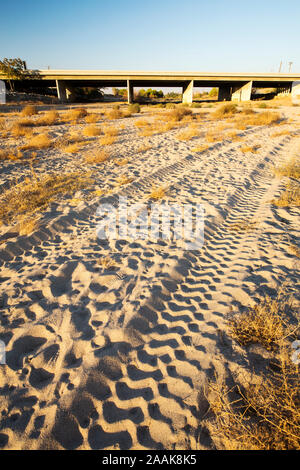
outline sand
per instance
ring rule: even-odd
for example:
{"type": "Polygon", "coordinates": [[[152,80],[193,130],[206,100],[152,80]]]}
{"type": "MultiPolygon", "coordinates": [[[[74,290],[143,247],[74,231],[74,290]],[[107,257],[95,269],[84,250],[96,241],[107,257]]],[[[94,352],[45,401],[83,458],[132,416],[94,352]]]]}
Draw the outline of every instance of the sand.
{"type": "MultiPolygon", "coordinates": [[[[82,154],[97,147],[97,139],[90,139],[90,146],[73,155],[63,155],[54,148],[42,151],[33,166],[38,174],[47,171],[73,171],[79,168],[91,169],[95,184],[93,190],[103,190],[105,195],[86,198],[84,190],[54,202],[41,214],[39,227],[30,235],[19,236],[16,226],[1,226],[0,246],[0,339],[6,343],[6,365],[0,365],[0,446],[5,449],[213,449],[216,445],[204,423],[208,405],[204,388],[216,372],[229,379],[251,374],[250,359],[253,349],[244,350],[228,336],[225,317],[232,312],[242,312],[266,294],[273,295],[284,282],[293,295],[299,288],[299,258],[290,251],[290,245],[296,243],[299,235],[299,208],[279,208],[270,202],[283,191],[285,179],[275,178],[271,168],[289,160],[299,149],[299,138],[288,135],[272,136],[278,130],[296,131],[299,124],[299,107],[284,107],[279,110],[287,120],[279,126],[254,127],[238,132],[243,140],[211,143],[205,152],[193,152],[194,148],[205,144],[204,132],[220,124],[205,118],[199,124],[200,136],[186,142],[177,140],[178,129],[147,137],[140,137],[134,124],[139,115],[112,123],[125,125],[111,150],[113,158],[97,166],[83,163],[82,154]],[[167,188],[164,203],[202,203],[205,209],[205,242],[201,250],[185,250],[181,240],[118,240],[100,241],[95,233],[98,221],[96,210],[101,201],[115,202],[119,195],[127,196],[130,202],[147,202],[153,186],[167,188]],[[240,148],[245,145],[261,145],[257,153],[243,153],[240,148]],[[106,269],[100,262],[107,255],[114,261],[114,266],[106,269]],[[122,174],[133,181],[121,187],[116,182],[122,174]],[[129,159],[125,166],[115,165],[116,158],[129,159]],[[146,152],[137,152],[144,142],[152,145],[146,152]]],[[[20,181],[31,174],[29,166],[19,162],[1,162],[0,189],[5,190],[10,182],[20,181]]],[[[68,124],[48,127],[52,139],[66,134],[68,124]]],[[[255,352],[257,365],[265,354],[258,348],[255,352]]],[[[83,123],[73,129],[82,130],[83,123]]]]}

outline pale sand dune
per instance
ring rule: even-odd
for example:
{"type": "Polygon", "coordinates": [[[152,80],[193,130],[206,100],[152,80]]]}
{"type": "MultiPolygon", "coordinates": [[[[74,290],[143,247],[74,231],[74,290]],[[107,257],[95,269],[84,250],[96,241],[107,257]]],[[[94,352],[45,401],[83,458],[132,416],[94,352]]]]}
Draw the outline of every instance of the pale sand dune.
{"type": "MultiPolygon", "coordinates": [[[[176,140],[177,129],[147,138],[136,137],[134,118],[123,120],[122,138],[114,145],[113,156],[131,159],[125,167],[117,167],[112,159],[99,166],[92,166],[99,189],[111,190],[110,196],[85,201],[81,193],[74,196],[82,200],[78,206],[71,206],[65,198],[45,211],[39,228],[30,236],[17,236],[15,228],[2,229],[3,237],[0,247],[1,277],[0,318],[1,322],[0,338],[6,342],[7,366],[0,366],[1,411],[0,426],[0,445],[6,449],[175,449],[213,449],[214,444],[202,422],[208,407],[203,388],[216,371],[228,379],[251,373],[248,354],[226,335],[226,315],[232,311],[242,311],[265,294],[275,292],[284,281],[295,294],[299,285],[299,258],[289,252],[290,243],[296,243],[299,229],[299,209],[278,208],[270,203],[282,191],[284,181],[274,177],[271,167],[287,161],[299,148],[300,139],[287,136],[271,137],[276,127],[256,127],[239,132],[244,141],[225,140],[211,145],[208,150],[198,153],[191,150],[205,143],[203,135],[186,143],[176,140]],[[127,196],[130,202],[146,201],[153,185],[169,187],[164,201],[171,203],[202,203],[205,208],[205,242],[202,250],[186,251],[181,241],[119,240],[100,242],[96,235],[96,209],[101,201],[115,202],[119,195],[127,196]],[[115,268],[106,269],[98,262],[103,256],[109,256],[115,261],[115,268]],[[123,174],[134,180],[125,186],[114,186],[117,177],[123,174]],[[257,153],[241,153],[240,146],[261,145],[257,153]],[[139,144],[148,140],[152,147],[144,153],[135,153],[139,144]]],[[[39,171],[72,170],[83,163],[78,156],[57,157],[53,148],[39,164],[39,171]]],[[[5,163],[2,169],[2,186],[29,173],[29,169],[17,163],[5,163]]],[[[284,108],[283,113],[299,121],[295,108],[284,108]]],[[[297,126],[285,123],[280,129],[296,130],[297,126]]],[[[56,135],[63,135],[64,126],[57,126],[56,135]]]]}

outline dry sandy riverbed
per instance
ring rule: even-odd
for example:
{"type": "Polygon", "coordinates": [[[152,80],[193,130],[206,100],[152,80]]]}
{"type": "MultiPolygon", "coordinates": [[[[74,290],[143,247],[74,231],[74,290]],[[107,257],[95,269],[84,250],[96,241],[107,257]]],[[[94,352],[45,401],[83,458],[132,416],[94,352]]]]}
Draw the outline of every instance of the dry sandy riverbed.
{"type": "MultiPolygon", "coordinates": [[[[165,110],[144,108],[141,114],[108,121],[100,108],[87,105],[88,112],[97,114],[96,122],[87,124],[84,117],[73,123],[63,121],[64,110],[59,110],[61,123],[33,128],[37,134],[47,133],[52,145],[37,150],[32,161],[30,151],[22,160],[1,160],[0,185],[2,195],[13,184],[48,173],[91,172],[92,185],[56,199],[35,216],[37,222],[31,234],[19,235],[18,221],[3,224],[0,230],[0,267],[1,285],[0,308],[0,338],[6,344],[6,365],[0,365],[0,445],[5,449],[209,449],[217,445],[204,424],[208,406],[204,392],[207,382],[217,374],[236,381],[252,373],[252,366],[264,360],[265,351],[241,348],[226,332],[226,316],[231,312],[240,313],[267,294],[273,295],[284,282],[290,293],[296,295],[299,288],[299,257],[291,249],[299,239],[299,208],[281,208],[271,203],[284,189],[285,180],[274,176],[273,167],[281,165],[296,155],[300,139],[292,135],[299,127],[299,107],[285,106],[276,109],[284,120],[277,125],[250,126],[239,130],[232,120],[211,119],[212,108],[194,109],[195,119],[190,116],[166,129],[165,110]],[[97,217],[96,211],[101,201],[115,201],[119,195],[127,196],[130,203],[147,202],[153,189],[162,188],[166,191],[161,201],[168,203],[202,203],[205,209],[205,241],[202,250],[185,250],[181,240],[111,240],[102,243],[96,236],[97,217]],[[84,136],[84,129],[92,124],[101,130],[100,136],[86,136],[74,153],[68,153],[64,144],[65,135],[84,136]],[[114,144],[102,146],[103,128],[108,125],[118,129],[114,144]],[[87,163],[85,157],[100,150],[105,149],[110,158],[100,163],[87,163]],[[179,140],[178,135],[187,127],[195,136],[189,140],[179,140]],[[141,119],[153,121],[156,127],[139,135],[148,125],[135,123],[141,119]],[[208,143],[206,133],[216,130],[217,140],[208,143]],[[230,139],[229,132],[237,132],[238,136],[230,139]],[[244,147],[256,147],[253,152],[244,147]]],[[[28,137],[14,137],[8,130],[20,116],[3,113],[0,151],[9,148],[15,151],[28,141],[28,137]]]]}

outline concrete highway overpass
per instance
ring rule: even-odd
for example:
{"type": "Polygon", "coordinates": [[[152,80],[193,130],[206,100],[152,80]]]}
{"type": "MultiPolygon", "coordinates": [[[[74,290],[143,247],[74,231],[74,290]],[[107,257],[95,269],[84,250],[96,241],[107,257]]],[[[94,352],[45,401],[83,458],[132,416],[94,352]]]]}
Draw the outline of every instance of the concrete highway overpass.
{"type": "MultiPolygon", "coordinates": [[[[133,102],[133,93],[134,87],[183,87],[183,103],[192,103],[194,87],[217,87],[219,91],[218,100],[223,101],[246,101],[251,99],[252,88],[276,88],[282,92],[292,93],[293,100],[300,103],[300,74],[287,74],[279,73],[275,74],[247,73],[214,73],[192,72],[167,72],[127,71],[47,70],[26,71],[29,79],[18,81],[22,87],[26,88],[26,84],[30,84],[30,87],[56,87],[58,98],[65,103],[72,95],[72,90],[77,87],[114,87],[127,88],[129,103],[133,102]]],[[[7,77],[0,74],[0,79],[6,81],[7,77]]]]}

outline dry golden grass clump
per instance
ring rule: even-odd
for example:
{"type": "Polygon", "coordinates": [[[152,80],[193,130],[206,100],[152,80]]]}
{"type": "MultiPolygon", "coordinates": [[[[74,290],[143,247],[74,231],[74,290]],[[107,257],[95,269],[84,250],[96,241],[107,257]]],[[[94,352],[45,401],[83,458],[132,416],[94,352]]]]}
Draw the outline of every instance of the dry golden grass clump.
{"type": "Polygon", "coordinates": [[[205,137],[207,142],[213,143],[214,142],[222,141],[224,137],[218,132],[214,130],[211,130],[207,132],[205,137]]]}
{"type": "Polygon", "coordinates": [[[280,167],[274,168],[274,173],[278,176],[284,176],[292,179],[286,185],[285,189],[278,199],[271,201],[279,207],[288,207],[293,206],[300,207],[300,185],[299,181],[300,173],[300,166],[298,161],[294,157],[290,162],[280,167]]]}
{"type": "Polygon", "coordinates": [[[115,136],[111,136],[105,135],[99,139],[100,144],[104,146],[111,145],[115,143],[116,142],[116,138],[115,136]]]}
{"type": "Polygon", "coordinates": [[[268,351],[278,347],[280,342],[291,332],[287,322],[287,311],[291,309],[290,301],[288,301],[284,295],[280,294],[277,298],[273,299],[267,297],[261,302],[252,307],[245,313],[230,318],[228,325],[230,335],[243,346],[250,344],[258,343],[264,346],[268,351]]]}
{"type": "Polygon", "coordinates": [[[155,200],[159,200],[165,197],[166,195],[166,188],[162,187],[158,187],[158,188],[153,187],[152,191],[149,196],[149,198],[155,200]]]}
{"type": "Polygon", "coordinates": [[[116,179],[117,183],[117,185],[123,185],[131,183],[133,180],[132,178],[125,176],[127,175],[123,175],[121,176],[116,179]]]}
{"type": "Polygon", "coordinates": [[[236,222],[231,224],[230,223],[229,230],[232,232],[247,232],[252,230],[257,226],[257,222],[256,221],[246,220],[240,220],[236,222]]]}
{"type": "Polygon", "coordinates": [[[242,109],[241,108],[240,113],[247,115],[251,115],[255,114],[255,111],[250,107],[246,107],[242,109]]]}
{"type": "Polygon", "coordinates": [[[246,146],[242,146],[240,149],[242,153],[246,153],[250,152],[253,153],[257,153],[257,152],[261,146],[260,145],[256,145],[250,146],[244,145],[246,146]]]}
{"type": "Polygon", "coordinates": [[[59,120],[59,113],[55,110],[52,110],[48,111],[36,121],[37,126],[38,125],[45,126],[57,124],[59,120]]]}
{"type": "Polygon", "coordinates": [[[143,128],[147,127],[151,124],[148,120],[141,118],[139,119],[137,119],[134,123],[134,125],[138,128],[143,128]]]}
{"type": "Polygon", "coordinates": [[[32,105],[26,105],[22,110],[20,114],[25,117],[32,116],[38,114],[38,110],[37,110],[36,106],[32,105]]]}
{"type": "Polygon", "coordinates": [[[280,196],[278,199],[272,201],[272,203],[279,207],[289,207],[293,206],[300,207],[300,186],[299,182],[294,182],[296,183],[290,183],[286,186],[285,190],[280,196]]]}
{"type": "Polygon", "coordinates": [[[88,114],[86,109],[84,108],[78,107],[80,108],[74,108],[69,110],[65,115],[65,119],[68,121],[75,121],[75,122],[81,119],[86,117],[87,115],[88,114]]]}
{"type": "Polygon", "coordinates": [[[105,269],[112,269],[116,268],[116,263],[110,256],[107,256],[103,257],[98,260],[98,264],[104,268],[105,269]]]}
{"type": "Polygon", "coordinates": [[[210,383],[209,387],[210,403],[210,408],[215,417],[215,422],[210,428],[211,434],[219,444],[217,449],[236,450],[300,450],[300,399],[299,395],[300,381],[298,366],[291,363],[288,349],[283,349],[278,362],[279,372],[271,371],[258,385],[249,383],[242,387],[237,385],[230,389],[223,383],[210,383]]]}
{"type": "Polygon", "coordinates": [[[118,104],[111,109],[105,112],[105,115],[107,119],[111,120],[115,120],[126,117],[130,117],[131,115],[131,114],[128,110],[126,111],[122,111],[119,106],[118,104]]]}
{"type": "Polygon", "coordinates": [[[33,149],[37,150],[49,148],[52,144],[51,140],[47,134],[38,134],[31,137],[28,141],[26,145],[21,146],[21,150],[28,150],[33,149]]]}
{"type": "Polygon", "coordinates": [[[232,103],[226,103],[228,104],[224,104],[218,107],[214,113],[212,113],[212,118],[225,118],[237,113],[238,112],[237,105],[232,103]]]}
{"type": "Polygon", "coordinates": [[[176,107],[178,108],[171,110],[165,114],[165,119],[177,122],[183,120],[185,117],[193,115],[192,114],[192,110],[183,106],[179,107],[176,107]]]}
{"type": "Polygon", "coordinates": [[[145,143],[143,144],[142,144],[138,147],[137,152],[139,153],[143,153],[152,148],[151,144],[149,143],[145,143]]]}
{"type": "Polygon", "coordinates": [[[119,129],[117,127],[110,125],[112,126],[104,126],[103,128],[103,132],[105,136],[116,136],[118,135],[119,129]]]}
{"type": "Polygon", "coordinates": [[[291,135],[291,131],[289,130],[282,130],[284,131],[279,131],[272,134],[271,137],[277,137],[287,135],[291,135]]]}
{"type": "Polygon", "coordinates": [[[85,159],[86,163],[93,164],[102,163],[106,161],[110,158],[110,155],[106,152],[103,150],[98,150],[94,152],[86,155],[85,154],[85,159]]]}
{"type": "Polygon", "coordinates": [[[64,152],[69,153],[76,153],[82,148],[83,144],[83,142],[76,142],[68,144],[67,145],[63,147],[64,152]]]}
{"type": "Polygon", "coordinates": [[[6,190],[1,197],[0,202],[0,223],[9,223],[15,221],[21,216],[29,216],[39,210],[43,210],[54,200],[59,196],[73,193],[80,189],[90,186],[93,182],[87,173],[76,172],[64,174],[44,174],[38,177],[33,173],[32,178],[27,178],[22,182],[6,190]]]}
{"type": "Polygon", "coordinates": [[[17,122],[13,124],[10,130],[11,134],[15,137],[24,137],[24,136],[28,137],[32,135],[33,134],[33,130],[30,128],[18,122],[17,122]]]}
{"type": "Polygon", "coordinates": [[[38,218],[37,216],[33,216],[27,217],[22,215],[19,219],[18,229],[21,236],[25,235],[29,235],[35,230],[38,228],[38,218]]]}
{"type": "Polygon", "coordinates": [[[243,137],[239,135],[236,131],[231,131],[233,132],[227,132],[229,133],[225,136],[228,138],[232,141],[239,141],[243,139],[243,137]]]}
{"type": "Polygon", "coordinates": [[[97,114],[93,113],[89,113],[85,118],[85,122],[89,124],[93,124],[97,122],[99,120],[99,116],[97,114]]]}
{"type": "Polygon", "coordinates": [[[291,326],[289,316],[293,307],[290,299],[280,293],[276,299],[267,298],[243,315],[229,319],[229,333],[242,345],[247,345],[251,343],[258,343],[270,351],[274,351],[274,357],[272,367],[268,367],[267,372],[255,377],[255,381],[249,379],[244,379],[242,384],[236,385],[229,389],[222,378],[209,384],[207,397],[215,419],[213,423],[208,423],[211,435],[216,440],[218,449],[247,450],[285,450],[300,449],[300,378],[298,365],[292,361],[292,351],[291,342],[295,340],[299,331],[299,318],[296,318],[297,322],[296,326],[291,326]]]}
{"type": "Polygon", "coordinates": [[[196,147],[193,150],[193,152],[200,152],[198,153],[206,151],[209,147],[209,145],[204,145],[196,147]]]}
{"type": "Polygon", "coordinates": [[[274,167],[274,171],[275,175],[282,177],[285,176],[291,178],[299,179],[300,177],[300,162],[294,158],[287,163],[279,167],[275,168],[274,167]]]}
{"type": "Polygon", "coordinates": [[[188,128],[183,130],[176,136],[178,140],[184,141],[188,141],[195,137],[199,136],[199,130],[196,128],[192,127],[188,127],[188,128]]]}
{"type": "Polygon", "coordinates": [[[116,161],[115,159],[115,163],[119,166],[124,166],[130,161],[127,159],[117,159],[116,161]]]}
{"type": "Polygon", "coordinates": [[[18,160],[22,159],[24,155],[20,149],[13,150],[9,149],[0,149],[0,161],[7,160],[15,161],[18,160]]]}
{"type": "Polygon", "coordinates": [[[289,244],[288,249],[290,253],[298,257],[299,259],[300,257],[300,250],[298,246],[294,244],[289,244]]]}
{"type": "Polygon", "coordinates": [[[279,113],[278,113],[267,111],[264,112],[256,113],[254,115],[244,116],[238,116],[235,120],[235,124],[238,128],[243,129],[244,129],[248,126],[258,126],[267,125],[265,126],[277,124],[279,123],[281,118],[279,113]]]}
{"type": "Polygon", "coordinates": [[[91,137],[95,137],[100,135],[101,134],[101,130],[100,128],[96,126],[91,124],[84,128],[83,133],[86,136],[91,137]]]}

